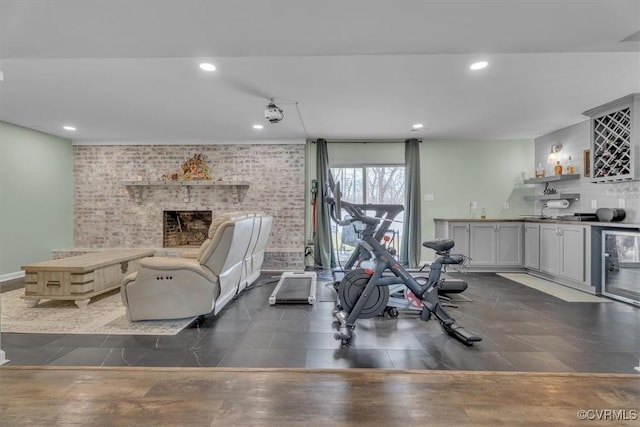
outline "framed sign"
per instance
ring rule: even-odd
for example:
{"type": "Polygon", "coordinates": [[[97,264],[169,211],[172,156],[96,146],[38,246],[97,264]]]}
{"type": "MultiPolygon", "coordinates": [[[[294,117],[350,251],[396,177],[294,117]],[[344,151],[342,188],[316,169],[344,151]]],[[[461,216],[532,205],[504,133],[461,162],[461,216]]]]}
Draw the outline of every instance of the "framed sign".
{"type": "Polygon", "coordinates": [[[590,177],[590,151],[590,149],[583,150],[583,176],[586,177],[590,177]]]}

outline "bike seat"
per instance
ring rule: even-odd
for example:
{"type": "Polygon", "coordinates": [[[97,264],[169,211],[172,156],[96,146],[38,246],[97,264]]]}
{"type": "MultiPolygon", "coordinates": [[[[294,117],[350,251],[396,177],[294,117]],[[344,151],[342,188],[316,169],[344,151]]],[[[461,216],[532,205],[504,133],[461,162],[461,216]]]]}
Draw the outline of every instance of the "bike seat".
{"type": "Polygon", "coordinates": [[[439,254],[445,252],[447,252],[454,246],[455,242],[450,239],[439,239],[437,240],[425,241],[422,245],[427,248],[433,249],[439,254]]]}

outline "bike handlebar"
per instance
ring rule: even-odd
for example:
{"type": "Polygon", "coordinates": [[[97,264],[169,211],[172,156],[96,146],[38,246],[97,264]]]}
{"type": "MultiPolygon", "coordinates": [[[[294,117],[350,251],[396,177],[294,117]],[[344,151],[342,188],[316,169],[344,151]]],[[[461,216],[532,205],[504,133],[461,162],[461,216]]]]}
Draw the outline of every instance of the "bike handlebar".
{"type": "Polygon", "coordinates": [[[380,223],[381,218],[393,220],[398,214],[404,210],[404,205],[384,204],[359,204],[348,202],[341,200],[340,184],[338,180],[331,189],[333,196],[325,196],[325,202],[331,206],[330,214],[335,223],[341,226],[350,225],[353,221],[358,221],[367,225],[376,226],[380,223]],[[341,210],[343,209],[348,212],[352,218],[348,219],[342,219],[341,210]],[[375,217],[366,216],[365,211],[375,211],[375,217]]]}
{"type": "MultiPolygon", "coordinates": [[[[380,218],[366,216],[362,210],[356,205],[349,202],[341,201],[341,207],[353,218],[343,219],[338,219],[337,215],[334,215],[334,219],[338,225],[348,225],[355,221],[361,222],[366,225],[377,226],[380,222],[380,218]]],[[[334,210],[337,209],[334,205],[334,210]]]]}

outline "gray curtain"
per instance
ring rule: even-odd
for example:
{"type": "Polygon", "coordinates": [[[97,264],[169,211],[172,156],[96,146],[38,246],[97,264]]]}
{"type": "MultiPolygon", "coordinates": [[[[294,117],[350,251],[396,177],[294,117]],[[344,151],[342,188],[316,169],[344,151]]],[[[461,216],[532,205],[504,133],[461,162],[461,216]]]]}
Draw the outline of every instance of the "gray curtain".
{"type": "Polygon", "coordinates": [[[405,198],[404,229],[404,237],[402,240],[400,252],[400,260],[401,264],[411,267],[419,267],[421,251],[421,222],[420,159],[420,142],[416,139],[409,139],[405,141],[405,198]]]}
{"type": "Polygon", "coordinates": [[[316,172],[318,184],[318,190],[316,194],[316,232],[314,238],[314,260],[316,268],[327,269],[335,267],[335,261],[333,255],[333,246],[331,236],[331,224],[330,211],[325,201],[325,198],[329,191],[328,184],[329,164],[327,142],[323,139],[318,139],[316,143],[316,148],[317,152],[316,159],[316,172]]]}

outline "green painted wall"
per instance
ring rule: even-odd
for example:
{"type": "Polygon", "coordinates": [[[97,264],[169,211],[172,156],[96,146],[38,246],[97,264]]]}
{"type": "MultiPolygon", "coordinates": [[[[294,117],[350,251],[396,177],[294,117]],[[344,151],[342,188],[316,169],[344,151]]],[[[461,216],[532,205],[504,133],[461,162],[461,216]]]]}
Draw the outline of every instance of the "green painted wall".
{"type": "MultiPolygon", "coordinates": [[[[434,194],[434,201],[422,202],[422,227],[423,241],[434,237],[434,218],[467,218],[469,214],[469,204],[473,201],[478,202],[475,216],[479,218],[483,207],[489,219],[517,218],[521,215],[533,214],[533,202],[523,200],[524,195],[531,194],[531,189],[523,185],[523,180],[532,175],[532,160],[534,156],[534,140],[500,140],[498,141],[424,141],[421,146],[421,189],[423,194],[434,194]],[[509,202],[509,209],[504,209],[504,202],[509,202]]],[[[432,255],[426,249],[423,253],[423,259],[431,259],[432,255]]]]}
{"type": "MultiPolygon", "coordinates": [[[[469,214],[469,203],[474,200],[479,205],[474,214],[479,217],[483,207],[486,211],[488,218],[517,218],[521,215],[528,215],[534,212],[533,202],[523,201],[524,195],[531,194],[531,188],[523,186],[523,180],[533,175],[534,140],[458,141],[437,141],[423,140],[420,149],[421,157],[422,241],[435,238],[434,218],[466,218],[469,214]],[[424,201],[424,194],[433,194],[434,201],[424,201]],[[509,202],[509,209],[503,209],[504,202],[509,202]]],[[[332,166],[355,164],[359,158],[368,163],[404,163],[404,143],[372,143],[368,144],[356,143],[329,143],[329,159],[332,166]]],[[[308,148],[309,180],[315,178],[315,144],[309,143],[308,148]]],[[[421,260],[433,259],[433,252],[424,248],[421,260]]],[[[310,215],[306,223],[310,223],[310,215]]]]}
{"type": "Polygon", "coordinates": [[[20,127],[0,121],[0,276],[18,272],[23,264],[50,259],[52,250],[71,247],[73,243],[73,159],[72,144],[69,140],[20,127]]]}

